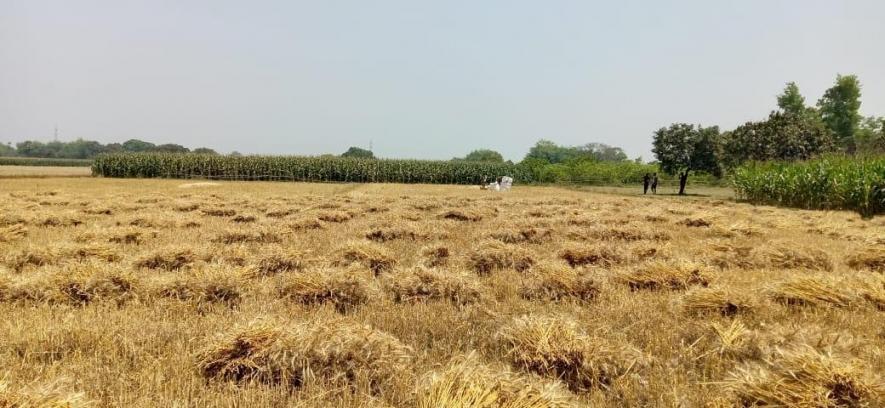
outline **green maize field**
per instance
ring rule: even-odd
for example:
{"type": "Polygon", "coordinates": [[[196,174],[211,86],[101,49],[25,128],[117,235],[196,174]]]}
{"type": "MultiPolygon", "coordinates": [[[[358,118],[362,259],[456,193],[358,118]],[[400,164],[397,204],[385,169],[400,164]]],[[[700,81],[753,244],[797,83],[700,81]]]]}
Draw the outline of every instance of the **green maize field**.
{"type": "Polygon", "coordinates": [[[821,158],[802,162],[786,163],[782,162],[752,163],[738,168],[733,175],[734,187],[738,198],[754,203],[769,204],[810,209],[843,209],[856,211],[865,216],[870,216],[885,213],[885,156],[870,157],[826,156],[821,158]]]}
{"type": "Polygon", "coordinates": [[[239,180],[265,180],[323,182],[361,182],[448,184],[479,184],[485,177],[490,181],[499,176],[511,176],[517,182],[525,183],[532,181],[531,171],[520,166],[512,164],[454,161],[367,159],[328,157],[274,156],[245,156],[241,157],[210,155],[154,153],[102,154],[93,161],[92,172],[95,176],[130,178],[188,178],[239,180]]]}

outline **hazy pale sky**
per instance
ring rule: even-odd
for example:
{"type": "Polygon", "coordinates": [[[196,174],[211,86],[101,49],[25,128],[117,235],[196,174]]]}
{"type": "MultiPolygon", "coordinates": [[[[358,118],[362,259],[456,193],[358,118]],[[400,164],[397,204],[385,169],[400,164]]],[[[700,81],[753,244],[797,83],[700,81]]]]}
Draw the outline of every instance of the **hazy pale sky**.
{"type": "Polygon", "coordinates": [[[623,147],[631,157],[641,155],[649,161],[652,131],[673,122],[717,124],[726,129],[765,117],[776,105],[775,97],[787,81],[797,81],[808,102],[813,104],[839,73],[857,73],[863,85],[862,114],[885,115],[885,1],[766,0],[740,1],[532,1],[496,0],[250,1],[0,0],[0,141],[51,140],[56,123],[63,141],[79,137],[117,143],[132,138],[249,153],[284,154],[340,153],[352,145],[367,147],[371,141],[378,156],[448,159],[481,147],[498,150],[507,158],[519,160],[540,137],[568,145],[600,142],[623,147]]]}

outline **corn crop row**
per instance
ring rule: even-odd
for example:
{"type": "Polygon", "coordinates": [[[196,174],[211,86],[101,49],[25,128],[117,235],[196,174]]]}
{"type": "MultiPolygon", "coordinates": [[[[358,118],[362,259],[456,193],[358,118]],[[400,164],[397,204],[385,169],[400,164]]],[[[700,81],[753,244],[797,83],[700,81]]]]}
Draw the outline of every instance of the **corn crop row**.
{"type": "Polygon", "coordinates": [[[752,202],[810,209],[844,209],[857,211],[865,216],[885,213],[885,156],[873,157],[858,157],[829,156],[803,162],[785,163],[781,162],[751,163],[738,168],[733,175],[733,182],[738,198],[752,202]]]}
{"type": "Polygon", "coordinates": [[[269,156],[232,156],[156,153],[122,153],[100,155],[94,159],[92,166],[93,175],[108,177],[139,178],[193,178],[247,180],[275,180],[321,182],[379,182],[445,184],[479,184],[485,176],[490,181],[499,176],[512,176],[516,182],[528,182],[532,179],[530,170],[514,164],[452,161],[365,159],[330,157],[269,156]]]}

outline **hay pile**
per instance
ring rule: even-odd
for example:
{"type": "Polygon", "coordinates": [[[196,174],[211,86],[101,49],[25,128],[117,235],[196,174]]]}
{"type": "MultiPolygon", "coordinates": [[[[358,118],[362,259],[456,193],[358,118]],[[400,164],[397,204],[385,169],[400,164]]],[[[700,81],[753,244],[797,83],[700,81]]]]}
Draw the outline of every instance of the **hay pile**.
{"type": "Polygon", "coordinates": [[[848,257],[846,261],[847,265],[853,269],[858,270],[863,270],[865,269],[881,273],[885,272],[885,248],[877,247],[869,247],[864,250],[856,253],[848,257]]]}
{"type": "Polygon", "coordinates": [[[840,282],[830,278],[811,276],[813,277],[803,277],[783,282],[770,290],[771,297],[776,301],[789,305],[808,306],[806,305],[847,307],[853,302],[853,296],[842,289],[840,282]]]}
{"type": "Polygon", "coordinates": [[[608,267],[621,262],[623,258],[619,252],[608,246],[577,246],[564,249],[558,256],[568,263],[572,267],[588,266],[586,265],[608,267]]]}
{"type": "Polygon", "coordinates": [[[68,247],[63,249],[64,255],[65,257],[72,258],[78,261],[97,260],[101,260],[107,262],[118,262],[123,258],[118,252],[116,248],[101,244],[87,244],[85,245],[68,247]]]}
{"type": "Polygon", "coordinates": [[[412,359],[412,350],[393,336],[358,323],[343,319],[331,319],[327,318],[293,324],[279,325],[258,322],[239,328],[215,341],[197,355],[197,365],[204,378],[241,382],[257,382],[297,388],[310,384],[319,384],[354,387],[376,395],[397,377],[408,375],[412,359]]]}
{"type": "Polygon", "coordinates": [[[250,215],[237,215],[231,219],[232,222],[241,224],[252,223],[256,222],[257,220],[256,216],[250,215]]]}
{"type": "Polygon", "coordinates": [[[483,218],[483,216],[477,213],[468,211],[456,210],[450,210],[440,214],[439,217],[444,219],[460,221],[475,222],[481,221],[483,218]]]}
{"type": "Polygon", "coordinates": [[[372,297],[370,288],[362,274],[355,270],[317,270],[282,277],[277,286],[279,297],[307,305],[326,304],[332,304],[340,313],[345,313],[369,301],[372,297]]]}
{"type": "Polygon", "coordinates": [[[526,299],[556,301],[567,299],[572,299],[580,301],[588,301],[594,299],[599,293],[600,289],[598,283],[588,276],[577,271],[563,264],[555,263],[545,263],[533,268],[532,278],[519,289],[520,296],[526,299]]]}
{"type": "Polygon", "coordinates": [[[551,316],[525,316],[517,318],[500,328],[496,336],[498,342],[505,351],[508,358],[513,366],[547,377],[562,380],[572,391],[585,392],[595,388],[607,389],[619,378],[629,373],[644,362],[644,357],[636,350],[621,343],[615,344],[600,338],[591,337],[581,329],[576,321],[567,318],[551,316]]]}
{"type": "Polygon", "coordinates": [[[726,290],[719,288],[696,288],[687,292],[682,298],[682,308],[686,313],[698,315],[707,314],[720,314],[724,316],[729,316],[746,313],[753,309],[753,305],[749,300],[745,294],[726,290]]]}
{"type": "Polygon", "coordinates": [[[418,267],[393,274],[386,282],[386,288],[395,302],[414,302],[441,299],[447,300],[457,305],[464,305],[478,302],[482,297],[480,285],[473,276],[462,272],[450,271],[436,271],[418,267]]]}
{"type": "Polygon", "coordinates": [[[5,381],[0,380],[0,407],[5,408],[85,408],[93,405],[86,397],[84,393],[69,392],[63,389],[58,383],[54,384],[38,386],[30,386],[23,389],[16,390],[5,381]]]}
{"type": "Polygon", "coordinates": [[[633,291],[642,289],[655,290],[665,289],[672,290],[683,290],[693,286],[708,286],[711,280],[711,274],[704,265],[689,261],[649,261],[633,270],[621,273],[617,278],[620,282],[627,284],[633,291]]]}
{"type": "Polygon", "coordinates": [[[438,267],[447,265],[451,254],[447,246],[429,246],[421,249],[421,254],[425,259],[424,264],[428,267],[438,267]]]}
{"type": "Polygon", "coordinates": [[[515,229],[496,232],[489,234],[490,238],[498,240],[505,243],[516,244],[521,243],[540,244],[551,240],[553,235],[553,230],[547,228],[525,227],[515,229]]]}
{"type": "Polygon", "coordinates": [[[787,269],[805,269],[819,271],[833,271],[833,263],[829,255],[824,251],[817,249],[809,248],[797,249],[786,247],[778,247],[767,252],[768,259],[772,266],[787,269]]]}
{"type": "Polygon", "coordinates": [[[303,217],[305,218],[298,219],[290,223],[286,224],[287,228],[294,231],[298,231],[319,230],[324,228],[322,223],[318,219],[303,217]]]}
{"type": "Polygon", "coordinates": [[[342,223],[347,221],[353,218],[351,214],[341,211],[329,211],[318,214],[317,219],[323,221],[331,223],[342,223]]]}
{"type": "Polygon", "coordinates": [[[334,263],[335,266],[348,266],[354,264],[359,264],[371,270],[377,276],[393,268],[397,262],[389,250],[382,246],[376,244],[361,242],[350,242],[337,250],[334,263]]]}
{"type": "Polygon", "coordinates": [[[215,207],[216,208],[207,208],[202,210],[203,215],[209,216],[224,217],[231,217],[236,215],[236,211],[232,209],[215,207]]]}
{"type": "Polygon", "coordinates": [[[829,407],[846,407],[879,406],[885,402],[882,385],[868,370],[868,366],[859,361],[816,350],[808,345],[792,351],[779,351],[774,358],[736,370],[726,382],[726,386],[740,406],[829,407]]]}
{"type": "Polygon", "coordinates": [[[263,251],[252,271],[252,276],[270,276],[286,272],[297,271],[304,270],[308,263],[307,254],[297,249],[277,247],[273,247],[263,251]]]}
{"type": "Polygon", "coordinates": [[[62,256],[58,251],[49,248],[35,247],[27,247],[14,252],[7,252],[2,260],[4,264],[15,272],[19,273],[31,267],[41,267],[54,264],[58,262],[62,256]]]}
{"type": "Polygon", "coordinates": [[[153,292],[157,296],[174,299],[191,303],[199,307],[203,307],[213,304],[219,304],[229,307],[233,307],[239,304],[243,296],[242,292],[247,286],[243,275],[237,270],[215,266],[207,267],[188,272],[185,276],[178,275],[157,280],[153,292]]]}
{"type": "Polygon", "coordinates": [[[371,241],[382,242],[381,243],[394,240],[423,240],[428,238],[427,235],[418,232],[413,229],[405,228],[389,227],[391,228],[377,228],[372,230],[365,234],[365,238],[371,241]]]}
{"type": "Polygon", "coordinates": [[[462,408],[564,408],[576,405],[569,393],[556,383],[545,383],[511,372],[505,367],[490,366],[482,363],[475,353],[454,357],[445,369],[427,374],[419,384],[417,392],[417,408],[457,407],[462,408]]]}
{"type": "Polygon", "coordinates": [[[467,260],[467,266],[476,272],[481,275],[486,275],[496,270],[511,269],[521,272],[528,270],[536,262],[531,254],[523,248],[517,246],[504,244],[496,241],[484,244],[470,255],[467,260]]]}
{"type": "Polygon", "coordinates": [[[280,243],[284,240],[277,232],[270,230],[235,230],[231,231],[226,231],[217,235],[212,241],[212,242],[230,245],[231,244],[253,243],[258,244],[271,244],[280,243]]]}
{"type": "Polygon", "coordinates": [[[157,251],[136,261],[135,266],[140,268],[157,269],[172,271],[178,270],[192,265],[198,258],[192,250],[173,247],[157,251]]]}

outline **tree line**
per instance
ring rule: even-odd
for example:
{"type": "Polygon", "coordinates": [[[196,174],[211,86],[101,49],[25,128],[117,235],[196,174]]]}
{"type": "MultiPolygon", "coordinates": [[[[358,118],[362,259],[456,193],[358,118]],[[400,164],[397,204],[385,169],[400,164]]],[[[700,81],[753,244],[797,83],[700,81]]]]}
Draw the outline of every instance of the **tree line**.
{"type": "Polygon", "coordinates": [[[752,161],[792,161],[809,159],[825,153],[840,152],[849,155],[885,154],[885,117],[862,117],[859,112],[861,104],[861,84],[855,75],[838,75],[833,86],[826,90],[815,106],[807,106],[797,84],[793,82],[786,84],[782,94],[777,96],[778,109],[771,112],[766,120],[748,122],[729,131],[721,132],[718,126],[707,127],[683,123],[675,123],[655,131],[653,141],[653,150],[662,171],[679,177],[680,185],[679,194],[685,194],[685,186],[690,172],[705,172],[719,176],[734,169],[744,163],[752,161]]]}
{"type": "Polygon", "coordinates": [[[0,156],[30,157],[39,158],[86,159],[91,159],[102,153],[114,153],[127,152],[136,153],[151,152],[217,154],[213,149],[203,147],[191,149],[178,144],[156,144],[136,139],[131,139],[121,143],[104,144],[90,140],[78,139],[70,142],[54,141],[45,143],[37,141],[25,141],[17,143],[13,146],[11,143],[6,145],[0,144],[0,156]]]}

